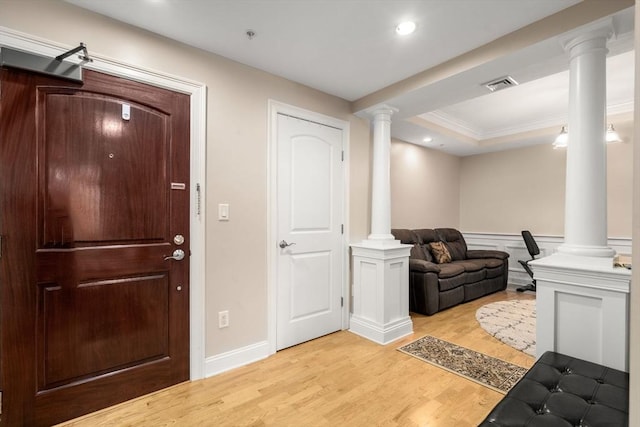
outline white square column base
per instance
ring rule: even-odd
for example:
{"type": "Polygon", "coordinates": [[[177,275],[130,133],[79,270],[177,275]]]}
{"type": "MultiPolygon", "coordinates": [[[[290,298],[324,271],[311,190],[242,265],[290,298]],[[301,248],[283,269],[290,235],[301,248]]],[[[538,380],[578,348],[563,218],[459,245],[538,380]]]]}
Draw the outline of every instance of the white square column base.
{"type": "Polygon", "coordinates": [[[409,314],[409,255],[412,246],[401,244],[396,240],[382,242],[365,241],[361,244],[352,244],[353,276],[353,311],[350,318],[350,331],[365,338],[383,345],[413,333],[413,324],[409,314]]]}
{"type": "Polygon", "coordinates": [[[558,352],[620,370],[629,372],[628,354],[629,350],[628,336],[629,330],[629,299],[631,272],[623,268],[613,268],[613,258],[596,258],[557,253],[530,263],[536,280],[536,308],[537,312],[536,341],[536,351],[538,358],[547,350],[558,352]]]}

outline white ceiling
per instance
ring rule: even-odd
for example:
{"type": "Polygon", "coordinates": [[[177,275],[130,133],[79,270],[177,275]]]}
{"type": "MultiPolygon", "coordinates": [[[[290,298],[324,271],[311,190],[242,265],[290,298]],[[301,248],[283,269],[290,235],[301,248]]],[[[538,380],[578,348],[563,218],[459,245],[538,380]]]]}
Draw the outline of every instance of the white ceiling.
{"type": "MultiPolygon", "coordinates": [[[[350,101],[354,101],[451,59],[580,2],[575,0],[110,0],[66,0],[73,4],[289,79],[350,101]],[[416,33],[401,38],[394,32],[396,24],[407,19],[417,22],[416,33]],[[252,29],[256,35],[250,40],[245,33],[252,29]]],[[[522,52],[438,84],[405,93],[384,101],[401,110],[392,125],[392,136],[421,145],[427,133],[434,138],[430,146],[457,155],[466,155],[512,147],[519,144],[548,142],[542,139],[516,137],[510,142],[506,136],[565,123],[568,103],[567,60],[556,40],[533,46],[522,52]],[[478,83],[507,74],[506,69],[522,85],[487,95],[478,83]],[[505,140],[499,144],[488,143],[499,137],[505,140]]],[[[611,56],[608,66],[608,100],[620,113],[633,107],[633,53],[611,56]]],[[[628,11],[618,18],[617,27],[625,30],[611,53],[628,52],[632,47],[633,12],[628,11]]]]}
{"type": "MultiPolygon", "coordinates": [[[[563,125],[568,124],[569,72],[563,71],[498,92],[489,93],[458,103],[445,106],[437,110],[421,114],[418,117],[456,132],[477,142],[478,146],[460,137],[444,135],[434,130],[425,132],[423,128],[417,129],[418,137],[428,134],[435,139],[429,143],[420,142],[415,136],[413,142],[459,155],[468,155],[544,143],[551,143],[563,125]]],[[[607,58],[607,113],[619,120],[630,120],[630,115],[626,114],[633,111],[634,95],[634,51],[630,50],[607,58]]],[[[403,139],[409,139],[409,135],[397,136],[403,139]]],[[[399,134],[407,129],[398,129],[399,134]]],[[[402,124],[405,128],[411,124],[402,124]]]]}

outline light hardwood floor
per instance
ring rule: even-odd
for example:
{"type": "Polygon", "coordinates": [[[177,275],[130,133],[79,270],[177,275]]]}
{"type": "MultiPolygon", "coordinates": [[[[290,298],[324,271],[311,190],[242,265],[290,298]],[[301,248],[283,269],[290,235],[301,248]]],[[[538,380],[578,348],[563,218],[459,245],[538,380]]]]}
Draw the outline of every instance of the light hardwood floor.
{"type": "Polygon", "coordinates": [[[63,424],[67,426],[369,426],[404,426],[455,427],[476,426],[501,398],[502,394],[397,351],[398,347],[422,336],[429,334],[527,368],[533,364],[533,358],[500,342],[483,331],[475,321],[475,311],[484,304],[507,299],[536,298],[532,295],[504,291],[464,304],[431,316],[413,315],[414,334],[383,347],[344,330],[282,351],[264,360],[207,379],[185,383],[145,396],[63,424]]]}

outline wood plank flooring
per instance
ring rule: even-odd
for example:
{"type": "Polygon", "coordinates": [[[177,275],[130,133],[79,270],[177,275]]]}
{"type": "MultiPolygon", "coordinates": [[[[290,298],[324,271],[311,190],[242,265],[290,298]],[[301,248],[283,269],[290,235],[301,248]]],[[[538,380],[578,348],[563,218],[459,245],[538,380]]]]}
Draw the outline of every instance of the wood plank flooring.
{"type": "Polygon", "coordinates": [[[397,351],[397,347],[427,334],[432,335],[527,368],[533,364],[533,358],[500,342],[482,330],[475,319],[475,311],[484,304],[507,299],[534,299],[535,295],[504,291],[455,307],[432,316],[412,315],[415,334],[383,347],[344,330],[282,351],[264,360],[207,379],[185,383],[67,422],[64,426],[372,426],[402,426],[455,427],[476,426],[501,398],[502,394],[397,351]]]}

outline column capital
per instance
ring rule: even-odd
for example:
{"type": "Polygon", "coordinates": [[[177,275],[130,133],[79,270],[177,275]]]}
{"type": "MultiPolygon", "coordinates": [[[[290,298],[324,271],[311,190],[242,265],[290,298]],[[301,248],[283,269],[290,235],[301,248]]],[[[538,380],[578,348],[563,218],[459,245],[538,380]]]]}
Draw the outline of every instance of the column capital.
{"type": "Polygon", "coordinates": [[[604,42],[602,46],[593,46],[596,47],[606,47],[606,42],[611,38],[616,35],[616,33],[612,17],[608,17],[583,26],[575,30],[562,34],[558,39],[565,52],[572,54],[575,47],[587,42],[597,41],[601,43],[604,42]]]}
{"type": "Polygon", "coordinates": [[[375,120],[390,120],[391,116],[399,111],[399,109],[394,107],[387,104],[379,104],[364,110],[365,114],[375,120]]]}

